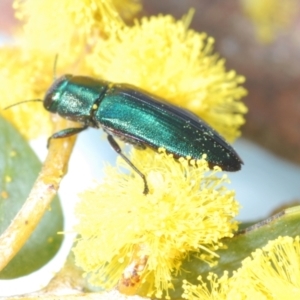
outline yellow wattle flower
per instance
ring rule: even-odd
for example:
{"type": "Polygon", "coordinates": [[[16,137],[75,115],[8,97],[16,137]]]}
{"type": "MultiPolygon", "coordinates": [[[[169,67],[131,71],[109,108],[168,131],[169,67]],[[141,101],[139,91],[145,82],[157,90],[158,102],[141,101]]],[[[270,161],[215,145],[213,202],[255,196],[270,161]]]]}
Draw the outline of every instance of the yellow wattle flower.
{"type": "Polygon", "coordinates": [[[240,127],[244,122],[244,115],[247,111],[246,106],[239,100],[246,95],[246,91],[241,85],[245,79],[233,71],[227,71],[225,67],[225,60],[221,58],[215,53],[213,48],[214,42],[213,38],[204,33],[198,33],[188,28],[186,19],[176,21],[172,16],[160,16],[145,18],[135,22],[135,26],[118,28],[115,34],[110,35],[107,39],[100,39],[87,57],[88,66],[96,77],[100,77],[113,82],[132,84],[155,94],[175,104],[188,109],[195,113],[207,122],[231,142],[240,135],[240,127]]]}
{"type": "Polygon", "coordinates": [[[232,292],[233,295],[239,295],[240,299],[266,299],[279,300],[284,299],[295,300],[300,299],[300,240],[299,236],[294,238],[287,236],[279,237],[275,240],[269,242],[265,247],[257,250],[249,257],[242,262],[242,266],[234,275],[234,282],[232,292]]]}
{"type": "Polygon", "coordinates": [[[1,101],[0,114],[16,126],[23,136],[28,139],[37,137],[42,134],[49,136],[51,131],[50,115],[41,104],[35,103],[25,104],[3,111],[5,107],[25,100],[42,99],[53,82],[54,78],[62,74],[76,71],[82,74],[89,74],[91,70],[85,69],[84,54],[94,39],[105,38],[114,27],[125,26],[119,14],[119,11],[128,19],[141,8],[140,2],[129,0],[124,1],[114,0],[101,1],[87,0],[78,0],[74,1],[66,0],[46,0],[42,1],[36,0],[14,0],[15,15],[24,22],[24,31],[21,32],[20,28],[16,28],[15,45],[10,47],[6,45],[0,48],[0,85],[1,101]],[[54,65],[56,55],[58,55],[58,63],[54,65]]]}
{"type": "MultiPolygon", "coordinates": [[[[134,173],[130,174],[121,174],[117,168],[107,167],[103,183],[81,194],[81,202],[77,204],[76,214],[79,220],[76,230],[80,236],[74,249],[77,264],[83,268],[92,284],[111,289],[116,285],[131,262],[132,257],[146,259],[146,264],[140,271],[139,276],[147,287],[145,293],[159,297],[171,287],[172,272],[180,270],[181,261],[192,251],[197,252],[200,259],[212,264],[216,263],[217,256],[214,252],[223,245],[220,239],[224,237],[232,237],[234,232],[237,228],[237,222],[233,220],[238,211],[238,205],[234,198],[234,192],[227,189],[223,184],[228,181],[226,175],[218,176],[219,169],[210,172],[205,158],[197,161],[197,167],[190,167],[187,160],[181,158],[178,163],[170,156],[163,153],[159,154],[149,150],[135,151],[131,160],[146,176],[150,191],[148,195],[143,195],[143,184],[140,177],[134,173]]],[[[129,167],[122,161],[121,166],[127,168],[129,167]]]]}
{"type": "Polygon", "coordinates": [[[199,285],[194,285],[185,280],[183,282],[183,286],[184,292],[182,298],[190,300],[221,300],[234,299],[232,298],[228,298],[228,292],[230,288],[230,282],[228,272],[224,272],[223,276],[219,278],[216,274],[210,273],[207,278],[207,282],[203,281],[201,276],[198,277],[199,285]]]}
{"type": "Polygon", "coordinates": [[[200,284],[194,285],[186,281],[182,282],[184,291],[183,296],[184,299],[193,300],[219,299],[242,300],[262,299],[269,300],[279,300],[283,299],[296,300],[300,299],[300,236],[293,238],[288,236],[284,236],[270,242],[264,247],[255,251],[248,257],[242,261],[242,267],[235,271],[232,277],[228,277],[228,272],[224,272],[223,276],[219,278],[216,274],[211,273],[207,279],[209,284],[205,283],[200,276],[199,278],[200,284]]]}
{"type": "Polygon", "coordinates": [[[53,66],[55,57],[36,51],[26,52],[17,47],[7,46],[0,49],[0,87],[1,101],[0,114],[15,126],[24,137],[28,138],[33,138],[43,134],[49,136],[52,130],[52,126],[50,122],[50,114],[46,111],[41,103],[25,103],[6,110],[2,110],[8,106],[22,101],[34,99],[43,99],[45,93],[53,81],[53,66]]]}
{"type": "Polygon", "coordinates": [[[90,0],[53,0],[49,1],[29,0],[14,0],[14,8],[16,12],[16,17],[25,22],[23,44],[28,48],[32,48],[47,52],[58,53],[61,55],[73,58],[75,61],[77,56],[83,55],[87,52],[89,47],[93,46],[95,40],[105,37],[115,31],[117,27],[124,26],[124,23],[120,15],[122,12],[128,19],[140,10],[141,6],[139,1],[127,0],[120,2],[120,0],[108,0],[104,1],[90,0]]]}

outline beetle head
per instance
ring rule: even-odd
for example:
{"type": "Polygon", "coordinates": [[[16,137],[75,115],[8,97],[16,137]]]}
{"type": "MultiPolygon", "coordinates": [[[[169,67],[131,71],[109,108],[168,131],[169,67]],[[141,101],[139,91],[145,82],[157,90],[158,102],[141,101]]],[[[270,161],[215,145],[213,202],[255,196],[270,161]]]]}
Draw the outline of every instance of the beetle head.
{"type": "Polygon", "coordinates": [[[63,93],[72,75],[64,75],[57,79],[56,79],[46,93],[46,94],[43,101],[44,108],[49,111],[55,113],[57,112],[57,107],[59,103],[62,98],[63,93]]]}

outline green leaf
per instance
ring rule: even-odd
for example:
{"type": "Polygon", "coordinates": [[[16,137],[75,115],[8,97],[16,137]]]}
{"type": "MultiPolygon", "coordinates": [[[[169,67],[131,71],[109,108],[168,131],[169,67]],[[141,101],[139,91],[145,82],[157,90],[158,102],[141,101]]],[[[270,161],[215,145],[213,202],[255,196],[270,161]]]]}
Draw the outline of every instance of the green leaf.
{"type": "Polygon", "coordinates": [[[171,299],[180,299],[183,292],[182,287],[183,278],[196,285],[198,284],[197,278],[200,274],[204,281],[210,272],[216,273],[218,276],[222,276],[224,271],[227,270],[230,274],[241,266],[241,261],[247,257],[258,248],[262,248],[271,240],[273,240],[280,236],[289,236],[294,237],[300,234],[300,206],[291,208],[287,209],[280,213],[237,233],[233,238],[224,239],[223,241],[227,248],[216,251],[219,256],[218,265],[214,267],[211,267],[196,257],[192,255],[184,261],[182,267],[183,271],[175,278],[173,282],[175,290],[170,292],[171,299]]]}
{"type": "MultiPolygon", "coordinates": [[[[6,121],[0,115],[0,211],[0,234],[2,234],[20,209],[27,197],[41,169],[41,164],[28,144],[19,133],[15,130],[13,126],[6,121]]],[[[63,216],[61,206],[58,198],[54,198],[51,206],[42,219],[38,226],[29,239],[20,251],[6,267],[0,273],[0,279],[9,279],[14,278],[28,274],[40,268],[48,262],[57,252],[63,240],[63,236],[56,233],[63,230],[63,216]]]]}

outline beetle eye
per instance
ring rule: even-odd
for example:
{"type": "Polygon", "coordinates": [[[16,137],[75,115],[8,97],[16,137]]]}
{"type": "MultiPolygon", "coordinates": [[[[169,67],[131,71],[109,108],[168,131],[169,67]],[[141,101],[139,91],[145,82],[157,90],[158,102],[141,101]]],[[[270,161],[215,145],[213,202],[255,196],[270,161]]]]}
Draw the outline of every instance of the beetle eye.
{"type": "Polygon", "coordinates": [[[57,112],[57,109],[55,103],[56,103],[60,96],[60,89],[61,85],[66,83],[66,79],[68,78],[68,74],[57,79],[48,90],[44,98],[43,103],[45,109],[51,112],[57,112]]]}
{"type": "Polygon", "coordinates": [[[56,101],[57,97],[57,93],[53,92],[50,92],[46,94],[44,99],[43,102],[44,108],[49,111],[51,111],[51,106],[53,106],[53,103],[56,101]]]}

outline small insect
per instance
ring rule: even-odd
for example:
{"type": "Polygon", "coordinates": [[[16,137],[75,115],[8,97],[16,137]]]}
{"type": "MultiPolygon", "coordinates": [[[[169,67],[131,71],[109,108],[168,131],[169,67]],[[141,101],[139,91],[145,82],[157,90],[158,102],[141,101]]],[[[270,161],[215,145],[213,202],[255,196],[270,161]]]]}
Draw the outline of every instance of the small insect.
{"type": "Polygon", "coordinates": [[[161,147],[166,149],[166,153],[171,153],[176,158],[189,156],[193,159],[200,159],[205,153],[210,167],[219,166],[226,171],[235,171],[240,170],[242,161],[234,149],[213,129],[197,116],[188,111],[171,104],[160,98],[129,84],[116,84],[84,76],[65,75],[55,80],[42,100],[37,99],[28,101],[43,101],[45,109],[62,117],[82,124],[81,128],[68,128],[55,133],[49,138],[48,143],[53,139],[68,137],[83,131],[90,127],[101,128],[106,132],[108,141],[112,147],[142,179],[144,183],[143,193],[147,194],[149,190],[145,175],[124,155],[120,147],[113,137],[117,137],[126,142],[143,149],[149,147],[155,150],[161,147]]]}

